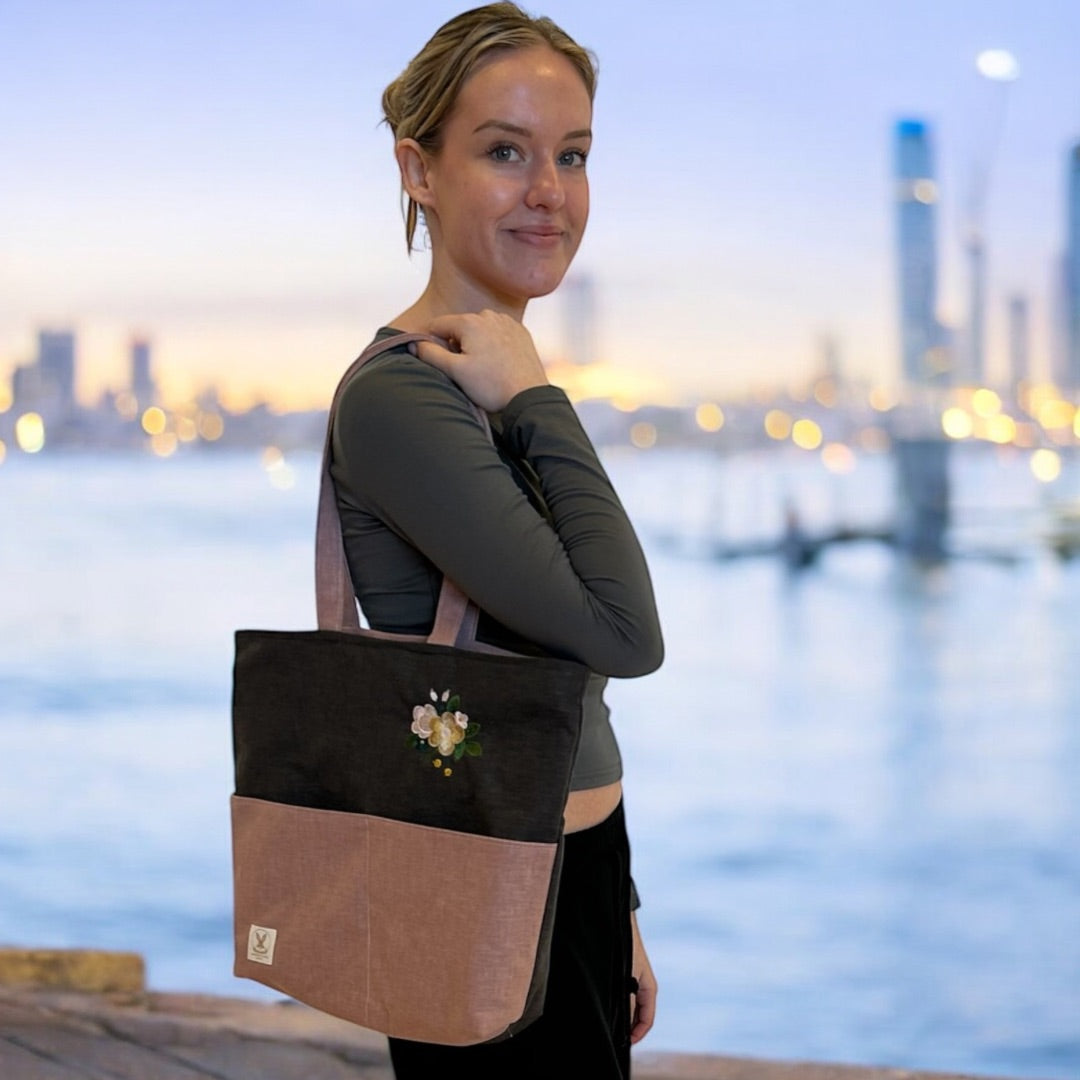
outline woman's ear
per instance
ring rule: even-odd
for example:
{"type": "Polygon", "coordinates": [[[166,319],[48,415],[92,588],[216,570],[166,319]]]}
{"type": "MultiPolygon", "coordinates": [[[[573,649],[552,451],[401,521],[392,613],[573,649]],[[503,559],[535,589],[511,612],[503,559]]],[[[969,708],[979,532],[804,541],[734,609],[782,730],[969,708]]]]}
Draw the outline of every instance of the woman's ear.
{"type": "Polygon", "coordinates": [[[429,175],[430,157],[417,141],[406,137],[395,144],[395,154],[399,167],[403,189],[410,198],[426,210],[431,207],[434,197],[429,175]]]}

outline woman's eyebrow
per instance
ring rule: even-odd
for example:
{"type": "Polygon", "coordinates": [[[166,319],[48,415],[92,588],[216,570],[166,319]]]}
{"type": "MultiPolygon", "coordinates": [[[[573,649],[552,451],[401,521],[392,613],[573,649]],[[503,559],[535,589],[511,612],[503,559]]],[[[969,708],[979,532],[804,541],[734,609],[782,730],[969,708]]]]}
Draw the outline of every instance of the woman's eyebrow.
{"type": "MultiPolygon", "coordinates": [[[[533,136],[532,130],[508,122],[495,119],[489,119],[474,129],[474,134],[492,128],[528,138],[533,136]]],[[[563,136],[564,140],[587,138],[592,138],[591,129],[586,128],[572,131],[567,133],[563,136]]]]}

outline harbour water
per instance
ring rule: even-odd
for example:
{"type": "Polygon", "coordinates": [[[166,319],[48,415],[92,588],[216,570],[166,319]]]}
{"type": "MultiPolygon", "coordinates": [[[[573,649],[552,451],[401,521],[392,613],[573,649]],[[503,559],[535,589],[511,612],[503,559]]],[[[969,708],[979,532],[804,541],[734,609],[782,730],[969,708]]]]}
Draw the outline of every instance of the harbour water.
{"type": "MultiPolygon", "coordinates": [[[[609,694],[621,742],[643,929],[661,982],[661,1016],[649,1042],[657,1049],[869,1063],[1064,1080],[1080,1073],[1080,561],[1058,562],[1039,541],[1045,495],[1020,461],[973,456],[954,459],[957,559],[919,573],[872,543],[830,547],[809,570],[793,575],[776,559],[712,560],[712,540],[776,535],[787,498],[808,530],[840,523],[873,526],[889,519],[892,495],[888,458],[864,459],[849,476],[828,475],[808,455],[723,457],[656,451],[607,458],[649,554],[665,629],[668,660],[655,676],[613,684],[609,694]]],[[[233,629],[313,627],[311,556],[316,460],[305,454],[268,473],[256,454],[206,454],[168,459],[50,455],[9,457],[0,470],[0,943],[111,947],[144,952],[153,987],[263,996],[260,988],[231,978],[227,801],[231,778],[229,703],[233,629]]]]}

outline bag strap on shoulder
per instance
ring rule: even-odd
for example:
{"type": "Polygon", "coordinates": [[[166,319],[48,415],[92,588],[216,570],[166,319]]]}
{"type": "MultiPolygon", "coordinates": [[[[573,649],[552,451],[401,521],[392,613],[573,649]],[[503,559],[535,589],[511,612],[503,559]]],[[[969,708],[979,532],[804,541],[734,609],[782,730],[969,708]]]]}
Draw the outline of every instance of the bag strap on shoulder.
{"type": "MultiPolygon", "coordinates": [[[[341,525],[330,468],[332,457],[332,433],[340,399],[346,386],[362,366],[379,354],[412,342],[428,340],[443,344],[438,338],[423,333],[403,333],[382,338],[371,344],[349,367],[340,379],[330,406],[323,452],[317,520],[315,563],[317,620],[319,629],[361,633],[353,585],[347,562],[341,525]]],[[[444,576],[432,631],[427,639],[429,643],[465,647],[475,643],[478,609],[453,582],[444,576]]],[[[474,404],[473,409],[489,440],[492,434],[486,414],[474,404]]]]}

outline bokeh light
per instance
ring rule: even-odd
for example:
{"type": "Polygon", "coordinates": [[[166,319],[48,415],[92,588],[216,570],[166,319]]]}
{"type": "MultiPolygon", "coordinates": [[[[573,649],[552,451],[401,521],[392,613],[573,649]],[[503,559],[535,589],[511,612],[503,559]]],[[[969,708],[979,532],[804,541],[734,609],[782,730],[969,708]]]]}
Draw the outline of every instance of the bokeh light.
{"type": "Polygon", "coordinates": [[[815,450],[820,446],[823,440],[823,434],[821,428],[815,421],[803,418],[794,423],[791,434],[792,441],[800,448],[806,450],[815,450]]]}
{"type": "Polygon", "coordinates": [[[1012,417],[1002,413],[988,419],[986,425],[986,435],[989,440],[1002,445],[1013,442],[1017,434],[1017,426],[1012,417]]]}
{"type": "Polygon", "coordinates": [[[126,390],[118,393],[114,400],[114,406],[118,414],[125,420],[134,420],[138,414],[138,402],[134,394],[126,390]]]}
{"type": "Polygon", "coordinates": [[[976,67],[981,75],[994,81],[1008,82],[1015,81],[1019,76],[1019,65],[1013,54],[1007,50],[1001,49],[988,49],[979,53],[976,59],[976,67]]]}
{"type": "Polygon", "coordinates": [[[204,412],[199,414],[196,422],[199,436],[206,441],[211,442],[217,441],[223,436],[225,427],[224,420],[220,414],[212,412],[204,412]]]}
{"type": "Polygon", "coordinates": [[[699,404],[695,411],[695,421],[701,430],[707,432],[716,432],[720,430],[725,422],[725,418],[722,408],[716,403],[709,402],[699,404]]]}
{"type": "Polygon", "coordinates": [[[1030,469],[1035,478],[1041,482],[1048,483],[1057,479],[1061,472],[1061,458],[1057,452],[1049,449],[1038,449],[1032,455],[1030,461],[1030,469]]]}
{"type": "Polygon", "coordinates": [[[838,474],[845,474],[850,473],[856,468],[856,460],[854,452],[846,444],[835,442],[827,443],[822,449],[821,454],[822,462],[828,471],[838,474]]]}
{"type": "Polygon", "coordinates": [[[967,411],[957,406],[953,406],[945,410],[942,415],[941,422],[943,432],[950,438],[960,440],[971,436],[974,429],[973,419],[967,411]]]}
{"type": "Polygon", "coordinates": [[[639,449],[649,449],[656,445],[657,439],[657,430],[652,423],[641,421],[634,424],[630,430],[630,438],[632,445],[639,449]]]}
{"type": "Polygon", "coordinates": [[[1053,398],[1042,401],[1037,408],[1036,417],[1040,425],[1048,431],[1052,430],[1072,427],[1076,420],[1077,411],[1074,405],[1060,398],[1053,398]]]}
{"type": "Polygon", "coordinates": [[[150,441],[151,448],[154,454],[160,457],[169,457],[176,451],[178,443],[177,437],[174,432],[162,431],[152,435],[150,441]]]}
{"type": "Polygon", "coordinates": [[[988,418],[995,416],[1001,411],[1002,406],[1001,397],[994,391],[983,387],[974,391],[972,398],[972,410],[977,417],[988,418]]]}
{"type": "Polygon", "coordinates": [[[43,419],[38,413],[29,412],[20,416],[16,421],[14,432],[16,442],[20,449],[27,453],[37,453],[45,446],[45,425],[43,419]]]}
{"type": "Polygon", "coordinates": [[[141,426],[146,433],[152,436],[160,435],[166,430],[167,418],[163,410],[156,406],[151,406],[142,413],[141,426]]]}
{"type": "Polygon", "coordinates": [[[772,409],[767,412],[764,418],[764,428],[768,436],[775,440],[784,440],[788,438],[792,429],[792,417],[786,412],[779,409],[772,409]]]}

